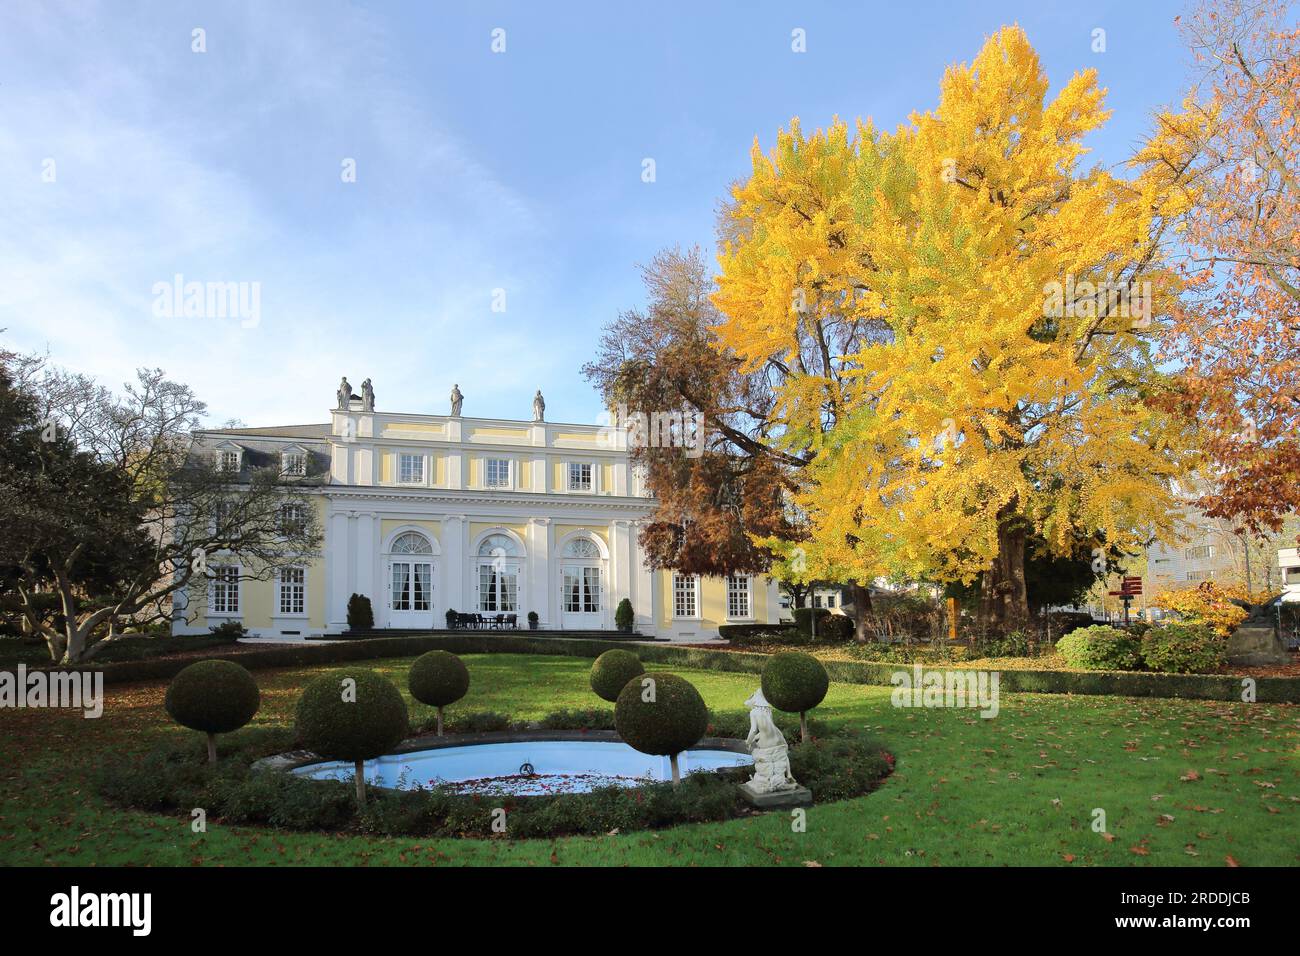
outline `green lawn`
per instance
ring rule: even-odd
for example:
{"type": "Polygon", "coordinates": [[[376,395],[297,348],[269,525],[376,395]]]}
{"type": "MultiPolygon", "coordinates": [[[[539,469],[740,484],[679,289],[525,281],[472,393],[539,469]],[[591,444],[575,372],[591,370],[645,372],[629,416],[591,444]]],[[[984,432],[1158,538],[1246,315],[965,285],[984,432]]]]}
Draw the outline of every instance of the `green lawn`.
{"type": "MultiPolygon", "coordinates": [[[[207,834],[192,834],[188,819],[122,811],[105,805],[89,787],[89,767],[98,752],[146,749],[165,737],[190,733],[170,725],[161,707],[164,682],[109,688],[104,717],[91,721],[63,711],[0,710],[0,864],[203,865],[550,864],[909,865],[1300,865],[1300,706],[1045,695],[1003,695],[999,717],[985,721],[969,711],[896,709],[890,705],[889,688],[835,684],[816,716],[834,729],[869,730],[897,756],[896,771],[877,792],[863,798],[810,808],[805,833],[792,832],[790,816],[780,813],[658,832],[540,841],[367,838],[226,827],[210,821],[207,834]],[[1090,829],[1094,807],[1105,810],[1108,838],[1090,829]]],[[[475,655],[465,657],[472,674],[471,691],[455,710],[494,710],[532,719],[558,708],[599,705],[586,684],[590,661],[557,656],[475,655]]],[[[255,672],[264,697],[255,725],[288,723],[300,686],[327,667],[255,672]]],[[[753,676],[682,670],[716,711],[739,710],[757,683],[753,676]]],[[[370,662],[404,688],[409,658],[370,662]]],[[[413,720],[427,716],[428,709],[412,703],[413,720]]]]}

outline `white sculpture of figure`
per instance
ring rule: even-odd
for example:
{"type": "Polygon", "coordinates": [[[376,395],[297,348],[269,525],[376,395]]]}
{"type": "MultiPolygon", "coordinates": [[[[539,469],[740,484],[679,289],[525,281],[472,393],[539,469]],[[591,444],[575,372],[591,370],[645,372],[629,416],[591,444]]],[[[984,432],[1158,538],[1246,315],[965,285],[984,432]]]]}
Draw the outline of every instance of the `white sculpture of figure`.
{"type": "Polygon", "coordinates": [[[750,729],[745,741],[754,759],[755,776],[748,782],[748,787],[756,794],[770,793],[796,789],[798,785],[791,773],[787,744],[783,735],[772,720],[772,707],[766,700],[760,687],[744,704],[750,708],[750,729]]]}
{"type": "Polygon", "coordinates": [[[458,418],[461,414],[463,402],[463,395],[459,389],[458,384],[454,384],[450,397],[451,405],[451,416],[458,418]]]}
{"type": "Polygon", "coordinates": [[[337,391],[338,408],[344,410],[349,410],[352,393],[352,388],[344,375],[337,391]]]}
{"type": "Polygon", "coordinates": [[[544,421],[545,403],[540,389],[538,389],[533,400],[533,422],[539,423],[544,421]]]}
{"type": "Polygon", "coordinates": [[[371,379],[367,378],[362,385],[362,395],[363,411],[370,412],[374,412],[374,400],[375,398],[371,379]]]}

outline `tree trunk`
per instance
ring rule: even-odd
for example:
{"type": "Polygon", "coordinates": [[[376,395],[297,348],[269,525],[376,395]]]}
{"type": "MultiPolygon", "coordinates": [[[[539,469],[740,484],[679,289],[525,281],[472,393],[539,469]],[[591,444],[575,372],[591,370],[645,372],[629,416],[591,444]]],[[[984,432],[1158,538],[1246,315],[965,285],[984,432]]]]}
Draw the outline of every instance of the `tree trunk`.
{"type": "Polygon", "coordinates": [[[679,768],[678,754],[673,754],[670,758],[671,766],[672,782],[675,787],[679,785],[681,780],[679,768]]]}
{"type": "Polygon", "coordinates": [[[216,742],[216,738],[214,733],[209,732],[206,734],[207,740],[208,763],[213,764],[217,763],[216,742]]]}
{"type": "Polygon", "coordinates": [[[806,716],[806,712],[800,711],[800,720],[801,742],[807,742],[809,738],[806,716]]]}
{"type": "Polygon", "coordinates": [[[357,802],[359,807],[365,806],[366,801],[364,771],[364,760],[357,760],[354,765],[355,767],[355,782],[357,802]]]}
{"type": "Polygon", "coordinates": [[[867,630],[867,620],[872,608],[869,588],[851,580],[847,585],[850,592],[854,611],[855,633],[855,641],[859,644],[865,644],[870,642],[870,636],[867,630]]]}
{"type": "Polygon", "coordinates": [[[998,554],[983,575],[979,609],[980,621],[985,631],[1001,635],[1026,628],[1029,616],[1025,576],[1025,561],[1027,530],[1024,522],[1016,512],[1017,501],[1013,500],[998,512],[998,554]]]}

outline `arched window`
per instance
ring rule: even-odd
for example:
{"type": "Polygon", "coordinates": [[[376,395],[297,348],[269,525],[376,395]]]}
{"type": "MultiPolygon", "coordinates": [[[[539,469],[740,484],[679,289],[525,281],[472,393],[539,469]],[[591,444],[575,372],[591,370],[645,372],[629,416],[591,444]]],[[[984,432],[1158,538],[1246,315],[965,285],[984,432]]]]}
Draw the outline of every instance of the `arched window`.
{"type": "Polygon", "coordinates": [[[414,532],[407,532],[398,536],[393,542],[391,548],[391,554],[432,554],[432,548],[426,537],[414,532]]]}
{"type": "Polygon", "coordinates": [[[512,538],[503,534],[489,534],[480,544],[478,554],[482,557],[520,557],[519,548],[512,538]]]}
{"type": "Polygon", "coordinates": [[[578,537],[569,541],[564,548],[563,556],[567,558],[592,559],[598,559],[601,555],[600,549],[591,539],[584,537],[578,537]]]}

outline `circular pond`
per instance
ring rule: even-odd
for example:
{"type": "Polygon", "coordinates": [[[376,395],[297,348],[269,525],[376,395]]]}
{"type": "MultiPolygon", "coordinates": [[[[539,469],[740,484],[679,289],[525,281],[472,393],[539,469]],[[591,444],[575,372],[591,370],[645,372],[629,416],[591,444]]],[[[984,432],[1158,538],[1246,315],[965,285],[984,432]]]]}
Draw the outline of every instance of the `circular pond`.
{"type": "MultiPolygon", "coordinates": [[[[670,758],[642,754],[618,739],[517,739],[488,742],[444,744],[387,755],[364,763],[366,781],[394,789],[416,789],[446,784],[462,792],[511,794],[522,796],[585,792],[604,786],[634,786],[671,779],[670,758]]],[[[718,740],[715,746],[706,741],[678,756],[682,774],[753,765],[749,754],[718,740]]],[[[351,780],[355,769],[350,762],[312,762],[292,768],[293,773],[317,779],[351,780]]]]}

